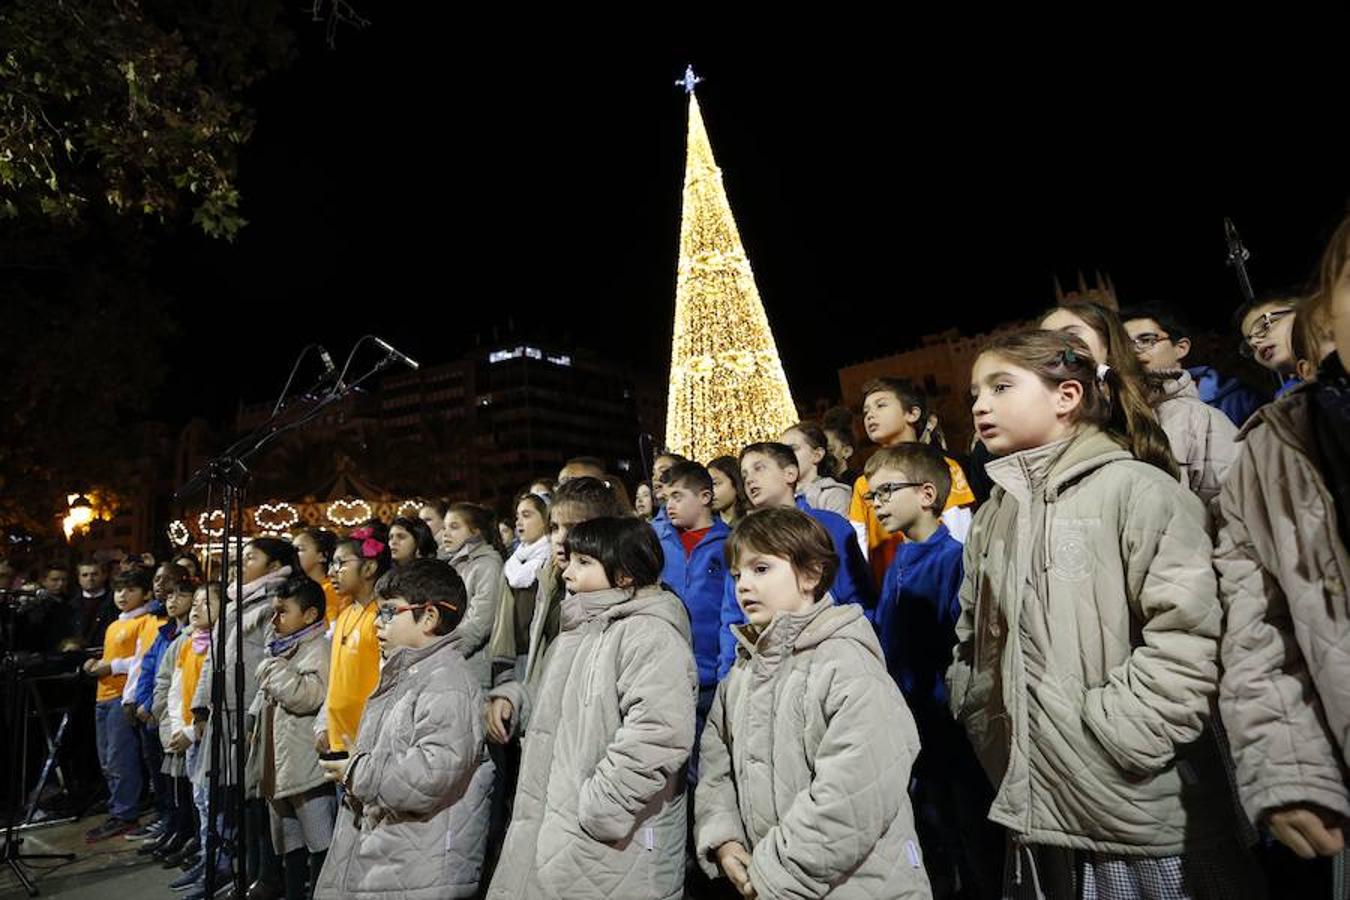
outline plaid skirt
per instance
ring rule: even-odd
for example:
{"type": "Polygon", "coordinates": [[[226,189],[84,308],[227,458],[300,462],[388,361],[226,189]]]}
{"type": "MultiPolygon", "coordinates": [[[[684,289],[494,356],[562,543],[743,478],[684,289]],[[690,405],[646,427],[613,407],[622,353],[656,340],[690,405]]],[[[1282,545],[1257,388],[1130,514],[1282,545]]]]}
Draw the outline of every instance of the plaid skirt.
{"type": "Polygon", "coordinates": [[[1262,875],[1253,857],[1235,840],[1225,844],[1170,857],[1140,857],[1066,848],[1009,844],[1005,869],[1003,900],[1262,900],[1265,895],[1262,875]]]}

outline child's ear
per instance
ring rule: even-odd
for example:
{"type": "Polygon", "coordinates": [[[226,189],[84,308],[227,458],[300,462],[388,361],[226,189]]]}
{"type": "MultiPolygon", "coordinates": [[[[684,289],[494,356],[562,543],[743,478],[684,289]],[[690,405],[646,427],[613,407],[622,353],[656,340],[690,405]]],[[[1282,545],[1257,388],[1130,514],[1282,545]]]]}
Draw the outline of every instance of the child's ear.
{"type": "Polygon", "coordinates": [[[432,604],[422,608],[422,618],[418,624],[423,634],[430,636],[435,635],[439,626],[440,610],[436,605],[432,604]]]}
{"type": "Polygon", "coordinates": [[[304,609],[303,620],[306,625],[311,625],[318,621],[319,617],[319,611],[312,607],[304,609]]]}
{"type": "Polygon", "coordinates": [[[700,501],[703,506],[710,506],[713,501],[713,492],[708,490],[702,490],[700,493],[700,501]]]}
{"type": "Polygon", "coordinates": [[[622,572],[618,572],[615,581],[615,587],[623,589],[627,589],[633,587],[634,585],[633,579],[626,573],[622,572]]]}
{"type": "Polygon", "coordinates": [[[1069,380],[1061,382],[1057,385],[1054,405],[1056,414],[1061,416],[1070,414],[1081,403],[1083,392],[1082,384],[1076,380],[1069,380]]]}
{"type": "Polygon", "coordinates": [[[914,425],[918,423],[922,414],[920,407],[916,406],[912,406],[905,412],[905,419],[907,423],[914,425]]]}
{"type": "Polygon", "coordinates": [[[937,508],[937,495],[935,487],[930,483],[925,483],[920,486],[921,498],[921,507],[932,511],[934,515],[940,516],[942,511],[937,508]]]}
{"type": "Polygon", "coordinates": [[[1188,354],[1191,348],[1191,343],[1189,338],[1181,338],[1173,342],[1178,360],[1184,359],[1188,354]]]}
{"type": "Polygon", "coordinates": [[[1295,373],[1300,380],[1306,382],[1315,380],[1317,368],[1311,361],[1305,358],[1297,360],[1295,367],[1295,373]]]}

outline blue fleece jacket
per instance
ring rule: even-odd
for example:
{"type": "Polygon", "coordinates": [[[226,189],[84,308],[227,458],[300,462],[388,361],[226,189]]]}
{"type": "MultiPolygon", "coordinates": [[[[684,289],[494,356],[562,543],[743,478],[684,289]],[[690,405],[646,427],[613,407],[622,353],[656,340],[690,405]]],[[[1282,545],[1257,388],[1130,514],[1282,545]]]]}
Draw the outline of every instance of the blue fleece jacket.
{"type": "Polygon", "coordinates": [[[678,530],[673,526],[658,534],[664,555],[662,581],[682,599],[690,617],[693,640],[693,649],[701,686],[715,686],[718,680],[719,632],[721,625],[721,612],[729,591],[734,604],[734,587],[725,565],[724,546],[731,529],[719,518],[714,518],[712,525],[687,557],[678,530]]]}
{"type": "Polygon", "coordinates": [[[165,650],[177,637],[179,626],[176,620],[170,619],[167,623],[161,626],[154,641],[143,657],[135,691],[135,702],[137,707],[152,710],[155,678],[158,664],[165,650]]]}
{"type": "Polygon", "coordinates": [[[1237,378],[1224,376],[1211,366],[1196,366],[1186,369],[1196,385],[1201,401],[1221,411],[1240,429],[1252,414],[1266,402],[1264,398],[1237,378]]]}
{"type": "Polygon", "coordinates": [[[941,525],[925,542],[907,541],[899,545],[895,556],[885,573],[876,614],[876,627],[888,669],[918,718],[923,712],[946,709],[945,673],[952,660],[952,649],[956,641],[955,627],[960,611],[959,593],[963,575],[963,546],[941,525]]]}

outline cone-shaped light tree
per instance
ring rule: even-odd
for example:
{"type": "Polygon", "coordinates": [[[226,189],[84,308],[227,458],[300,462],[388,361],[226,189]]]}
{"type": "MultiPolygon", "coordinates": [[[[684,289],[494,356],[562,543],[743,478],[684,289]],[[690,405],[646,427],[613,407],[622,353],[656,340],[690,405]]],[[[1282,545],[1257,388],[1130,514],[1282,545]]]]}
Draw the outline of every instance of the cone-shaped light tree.
{"type": "Polygon", "coordinates": [[[712,152],[693,87],[698,81],[689,70],[681,83],[689,93],[687,153],[665,441],[669,450],[704,463],[721,454],[735,454],[748,443],[775,439],[797,420],[797,413],[764,308],[712,152]]]}

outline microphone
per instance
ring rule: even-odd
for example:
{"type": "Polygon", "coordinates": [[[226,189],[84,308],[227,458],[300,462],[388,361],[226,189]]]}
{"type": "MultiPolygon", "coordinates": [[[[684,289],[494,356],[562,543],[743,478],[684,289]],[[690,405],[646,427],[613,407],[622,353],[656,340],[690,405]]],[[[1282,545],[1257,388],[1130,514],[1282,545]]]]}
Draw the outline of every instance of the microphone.
{"type": "Polygon", "coordinates": [[[415,371],[420,368],[420,364],[415,361],[380,338],[372,335],[373,341],[393,359],[406,365],[415,371]]]}

